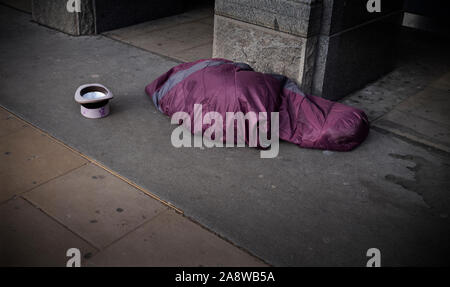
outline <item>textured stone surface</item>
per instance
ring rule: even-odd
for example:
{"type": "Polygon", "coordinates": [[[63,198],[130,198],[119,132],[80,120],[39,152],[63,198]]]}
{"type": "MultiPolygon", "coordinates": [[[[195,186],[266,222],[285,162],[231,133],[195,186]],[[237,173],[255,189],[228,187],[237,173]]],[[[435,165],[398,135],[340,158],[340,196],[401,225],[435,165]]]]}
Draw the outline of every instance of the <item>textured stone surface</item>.
{"type": "Polygon", "coordinates": [[[224,16],[245,22],[271,28],[271,29],[305,37],[316,34],[319,32],[322,7],[320,1],[304,0],[306,1],[266,0],[215,0],[215,14],[224,16]]]}
{"type": "Polygon", "coordinates": [[[402,17],[402,13],[398,13],[377,20],[350,30],[330,36],[322,35],[319,37],[314,79],[313,82],[313,93],[328,99],[336,100],[341,98],[349,93],[362,87],[368,83],[375,80],[393,69],[395,61],[396,45],[396,40],[400,27],[402,17]]]}
{"type": "Polygon", "coordinates": [[[33,20],[41,24],[64,32],[70,34],[74,35],[78,35],[79,31],[76,18],[77,18],[76,13],[69,13],[66,8],[66,1],[42,0],[32,0],[32,14],[33,20]]]}
{"type": "Polygon", "coordinates": [[[92,0],[82,0],[81,5],[81,13],[71,13],[67,11],[67,1],[41,0],[32,0],[32,14],[33,20],[41,24],[72,35],[82,35],[95,33],[95,27],[93,3],[92,0]]]}
{"type": "Polygon", "coordinates": [[[262,72],[283,74],[296,80],[300,83],[305,90],[309,89],[310,72],[314,63],[314,37],[308,39],[279,32],[217,15],[215,15],[213,57],[223,57],[235,61],[244,62],[249,64],[256,70],[262,72]]]}
{"type": "Polygon", "coordinates": [[[81,5],[81,12],[76,14],[77,19],[77,23],[78,35],[89,35],[97,33],[96,21],[98,21],[97,17],[98,17],[96,9],[93,4],[98,2],[95,0],[82,0],[81,5]]]}

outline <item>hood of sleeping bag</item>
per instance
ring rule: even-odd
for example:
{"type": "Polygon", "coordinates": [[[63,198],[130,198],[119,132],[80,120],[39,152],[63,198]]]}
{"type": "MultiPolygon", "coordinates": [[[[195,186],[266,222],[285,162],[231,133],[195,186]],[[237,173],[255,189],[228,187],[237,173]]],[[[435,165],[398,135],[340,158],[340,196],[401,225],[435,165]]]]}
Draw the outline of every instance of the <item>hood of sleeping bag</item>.
{"type": "MultiPolygon", "coordinates": [[[[291,142],[301,147],[340,151],[349,151],[361,144],[367,136],[369,131],[369,122],[365,113],[361,110],[343,104],[304,94],[298,87],[295,82],[283,76],[256,72],[249,66],[243,63],[237,63],[224,59],[215,58],[177,65],[148,85],[145,90],[158,110],[167,115],[171,116],[178,112],[184,112],[194,119],[194,105],[202,105],[202,116],[210,112],[219,113],[225,119],[228,112],[248,114],[250,112],[258,113],[263,112],[270,113],[279,112],[279,135],[280,139],[291,142]]],[[[224,121],[223,126],[224,135],[234,122],[224,121]]],[[[257,127],[258,122],[251,122],[246,125],[247,132],[257,127]]],[[[201,130],[203,134],[210,124],[203,124],[201,130]]]]}

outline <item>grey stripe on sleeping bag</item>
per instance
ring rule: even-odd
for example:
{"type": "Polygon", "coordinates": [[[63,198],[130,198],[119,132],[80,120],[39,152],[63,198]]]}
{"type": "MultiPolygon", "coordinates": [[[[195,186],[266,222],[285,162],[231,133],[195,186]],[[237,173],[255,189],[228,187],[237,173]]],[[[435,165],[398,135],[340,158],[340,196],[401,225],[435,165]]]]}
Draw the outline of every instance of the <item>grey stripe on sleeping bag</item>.
{"type": "Polygon", "coordinates": [[[304,97],[305,96],[303,92],[300,89],[296,83],[290,79],[288,79],[285,84],[283,88],[288,90],[292,92],[300,95],[304,97]]]}
{"type": "Polygon", "coordinates": [[[155,92],[152,98],[155,105],[160,111],[162,111],[159,103],[164,96],[175,86],[182,81],[192,74],[206,67],[211,66],[215,66],[228,63],[224,61],[212,60],[208,60],[196,64],[189,68],[185,70],[179,71],[173,75],[169,77],[169,78],[159,90],[155,92]]]}

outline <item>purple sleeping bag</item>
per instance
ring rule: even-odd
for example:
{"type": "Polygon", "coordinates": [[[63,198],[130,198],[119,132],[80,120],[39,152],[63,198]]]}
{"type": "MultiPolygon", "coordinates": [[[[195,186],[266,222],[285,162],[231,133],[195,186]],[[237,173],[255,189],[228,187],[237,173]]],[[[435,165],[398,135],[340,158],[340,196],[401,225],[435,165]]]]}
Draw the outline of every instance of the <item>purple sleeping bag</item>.
{"type": "MultiPolygon", "coordinates": [[[[339,151],[347,151],[351,150],[363,142],[369,133],[369,123],[364,111],[318,97],[303,94],[293,81],[283,76],[260,73],[252,70],[248,65],[223,59],[208,59],[189,63],[184,63],[174,67],[146,87],[146,92],[160,111],[169,116],[181,111],[188,114],[194,119],[194,104],[201,104],[203,115],[209,112],[218,112],[225,120],[227,112],[257,113],[262,112],[279,112],[279,138],[303,147],[339,151]]],[[[234,122],[223,121],[223,129],[225,135],[229,124],[234,125],[234,122]]],[[[206,124],[201,129],[203,133],[208,128],[206,124]]],[[[247,125],[246,129],[255,128],[247,125]]]]}

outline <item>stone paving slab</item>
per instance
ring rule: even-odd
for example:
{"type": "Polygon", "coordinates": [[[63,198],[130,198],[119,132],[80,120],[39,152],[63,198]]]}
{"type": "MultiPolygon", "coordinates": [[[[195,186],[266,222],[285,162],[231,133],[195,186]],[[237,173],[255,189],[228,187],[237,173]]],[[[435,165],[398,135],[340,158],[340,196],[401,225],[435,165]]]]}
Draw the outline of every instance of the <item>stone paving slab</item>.
{"type": "Polygon", "coordinates": [[[450,73],[447,73],[424,90],[416,95],[410,97],[398,105],[390,112],[374,123],[375,126],[439,149],[450,153],[450,115],[448,111],[450,104],[450,91],[448,88],[448,80],[450,73]]]}
{"type": "Polygon", "coordinates": [[[211,267],[218,266],[249,266],[260,267],[267,266],[266,264],[234,246],[189,220],[177,214],[172,209],[159,215],[134,231],[126,237],[118,242],[113,244],[101,253],[89,260],[89,265],[94,266],[180,266],[184,267],[207,266],[211,267]]]}
{"type": "Polygon", "coordinates": [[[79,167],[87,163],[87,161],[60,144],[56,142],[46,135],[30,127],[22,127],[18,126],[18,131],[6,136],[0,137],[0,202],[4,201],[10,198],[14,195],[20,194],[30,189],[79,167]]]}
{"type": "Polygon", "coordinates": [[[436,81],[431,84],[431,87],[447,91],[447,92],[450,91],[450,73],[446,73],[445,75],[441,77],[436,81]]]}
{"type": "Polygon", "coordinates": [[[0,137],[5,136],[17,131],[22,128],[28,127],[28,125],[23,121],[12,115],[8,112],[2,108],[0,108],[0,137]]]}
{"type": "Polygon", "coordinates": [[[91,256],[97,252],[95,248],[84,240],[32,205],[21,198],[16,198],[0,205],[0,266],[53,266],[64,267],[69,258],[66,255],[67,250],[74,247],[79,249],[83,260],[87,257],[91,256]]]}
{"type": "Polygon", "coordinates": [[[431,87],[427,87],[424,91],[410,97],[395,108],[397,110],[414,115],[421,118],[437,123],[437,124],[448,125],[450,124],[450,116],[448,112],[448,108],[450,105],[450,91],[446,90],[436,89],[431,87]]]}
{"type": "Polygon", "coordinates": [[[441,124],[425,119],[413,114],[397,110],[393,110],[385,116],[374,123],[374,126],[393,133],[410,139],[441,150],[446,152],[450,152],[450,125],[441,124]]]}
{"type": "Polygon", "coordinates": [[[68,174],[51,181],[25,194],[24,197],[69,228],[99,248],[105,247],[147,221],[164,211],[167,207],[99,167],[92,164],[88,164],[68,174]]]}

